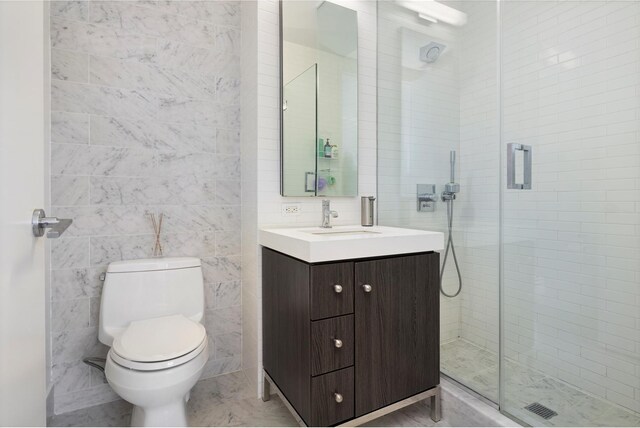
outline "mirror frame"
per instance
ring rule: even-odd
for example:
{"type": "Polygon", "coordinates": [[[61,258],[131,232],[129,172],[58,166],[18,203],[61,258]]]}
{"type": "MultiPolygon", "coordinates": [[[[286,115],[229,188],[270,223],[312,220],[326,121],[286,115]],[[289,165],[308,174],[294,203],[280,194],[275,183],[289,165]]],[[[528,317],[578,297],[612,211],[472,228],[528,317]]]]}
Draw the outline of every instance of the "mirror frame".
{"type": "MultiPolygon", "coordinates": [[[[284,25],[283,20],[283,0],[279,0],[278,4],[279,16],[278,14],[279,22],[279,104],[278,108],[279,114],[279,137],[280,159],[279,171],[280,173],[280,195],[285,197],[284,192],[284,87],[283,83],[284,79],[284,50],[283,29],[284,25]]],[[[316,162],[316,169],[317,167],[317,160],[316,162]]]]}

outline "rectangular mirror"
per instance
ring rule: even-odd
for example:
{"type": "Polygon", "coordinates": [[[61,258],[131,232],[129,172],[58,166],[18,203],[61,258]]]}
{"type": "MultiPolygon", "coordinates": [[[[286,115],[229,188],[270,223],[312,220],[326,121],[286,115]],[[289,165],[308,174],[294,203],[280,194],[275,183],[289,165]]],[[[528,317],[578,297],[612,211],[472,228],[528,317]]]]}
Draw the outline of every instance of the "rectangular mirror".
{"type": "Polygon", "coordinates": [[[281,82],[281,195],[286,196],[357,196],[358,117],[357,102],[358,81],[357,76],[357,13],[353,10],[325,1],[304,1],[284,0],[280,2],[281,10],[281,82]]]}

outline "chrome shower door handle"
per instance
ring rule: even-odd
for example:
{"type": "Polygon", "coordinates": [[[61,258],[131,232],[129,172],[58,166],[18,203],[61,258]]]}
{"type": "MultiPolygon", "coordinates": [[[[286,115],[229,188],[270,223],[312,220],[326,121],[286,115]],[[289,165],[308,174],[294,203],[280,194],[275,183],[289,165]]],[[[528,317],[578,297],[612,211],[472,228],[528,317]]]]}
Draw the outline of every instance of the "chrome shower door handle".
{"type": "Polygon", "coordinates": [[[47,238],[57,238],[61,236],[68,227],[72,224],[73,220],[71,219],[59,219],[56,217],[46,217],[45,211],[42,209],[35,209],[32,215],[32,232],[35,237],[40,237],[44,235],[45,229],[49,229],[47,232],[47,238]]]}
{"type": "Polygon", "coordinates": [[[532,147],[528,145],[524,145],[515,143],[507,143],[507,189],[532,189],[532,147]],[[522,172],[522,182],[520,183],[516,182],[517,162],[517,152],[522,152],[523,157],[522,172]]]}

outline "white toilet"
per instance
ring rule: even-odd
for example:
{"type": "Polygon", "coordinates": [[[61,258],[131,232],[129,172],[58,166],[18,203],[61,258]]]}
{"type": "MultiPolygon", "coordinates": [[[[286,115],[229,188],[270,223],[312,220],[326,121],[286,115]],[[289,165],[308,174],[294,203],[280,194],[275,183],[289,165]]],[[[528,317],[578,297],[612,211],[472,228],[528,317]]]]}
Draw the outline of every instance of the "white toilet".
{"type": "Polygon", "coordinates": [[[203,278],[200,259],[188,257],[133,260],[110,263],[108,267],[102,293],[99,324],[99,341],[111,347],[108,353],[105,369],[106,380],[117,394],[134,405],[131,426],[187,426],[186,405],[190,391],[199,378],[208,359],[208,342],[206,332],[202,323],[204,308],[203,278]]]}

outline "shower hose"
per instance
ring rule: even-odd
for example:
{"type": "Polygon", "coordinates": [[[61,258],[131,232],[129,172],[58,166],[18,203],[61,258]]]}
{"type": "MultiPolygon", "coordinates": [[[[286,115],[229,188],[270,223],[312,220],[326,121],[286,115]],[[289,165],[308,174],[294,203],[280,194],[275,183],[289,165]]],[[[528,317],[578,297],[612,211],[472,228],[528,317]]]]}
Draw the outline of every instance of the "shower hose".
{"type": "Polygon", "coordinates": [[[456,297],[461,292],[462,286],[462,281],[461,274],[456,255],[452,236],[453,222],[453,199],[446,199],[447,207],[448,229],[448,238],[442,266],[440,276],[440,290],[443,295],[450,298],[456,297]],[[443,284],[443,278],[449,252],[451,250],[458,278],[458,287],[456,292],[452,294],[449,294],[444,291],[443,284]]]}

